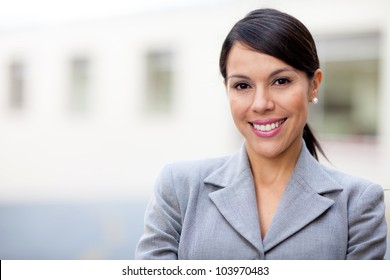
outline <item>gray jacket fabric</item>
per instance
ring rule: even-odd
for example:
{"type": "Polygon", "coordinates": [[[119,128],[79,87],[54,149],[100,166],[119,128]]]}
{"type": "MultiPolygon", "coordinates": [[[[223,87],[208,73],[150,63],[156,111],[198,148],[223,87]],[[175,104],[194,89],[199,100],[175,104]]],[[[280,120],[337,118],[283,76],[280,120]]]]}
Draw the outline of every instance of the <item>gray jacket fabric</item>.
{"type": "Polygon", "coordinates": [[[144,232],[136,249],[136,259],[302,259],[384,259],[387,233],[383,189],[378,185],[357,177],[351,176],[323,166],[312,157],[303,142],[300,156],[265,237],[261,237],[253,178],[245,146],[236,154],[232,156],[198,161],[178,162],[165,167],[157,180],[154,194],[146,210],[144,232]]]}

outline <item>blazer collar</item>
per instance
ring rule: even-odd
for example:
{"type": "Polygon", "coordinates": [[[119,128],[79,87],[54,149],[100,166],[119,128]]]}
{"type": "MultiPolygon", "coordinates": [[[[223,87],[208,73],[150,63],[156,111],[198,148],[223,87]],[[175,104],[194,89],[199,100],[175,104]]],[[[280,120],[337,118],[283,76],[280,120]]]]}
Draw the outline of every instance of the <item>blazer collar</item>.
{"type": "Polygon", "coordinates": [[[341,191],[342,187],[328,175],[322,166],[311,156],[303,140],[302,149],[295,168],[279,204],[270,226],[262,243],[253,178],[244,143],[239,152],[228,159],[221,167],[204,179],[204,183],[219,187],[216,191],[212,192],[209,196],[226,220],[245,238],[257,248],[261,257],[267,252],[284,240],[298,231],[326,211],[335,201],[322,195],[331,192],[341,191]]]}

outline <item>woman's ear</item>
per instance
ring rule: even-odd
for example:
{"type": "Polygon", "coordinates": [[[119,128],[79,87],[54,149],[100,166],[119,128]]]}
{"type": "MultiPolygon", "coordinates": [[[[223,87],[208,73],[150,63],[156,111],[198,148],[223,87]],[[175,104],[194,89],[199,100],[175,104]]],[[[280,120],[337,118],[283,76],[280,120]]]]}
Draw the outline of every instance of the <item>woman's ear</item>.
{"type": "Polygon", "coordinates": [[[321,69],[317,69],[314,74],[313,78],[311,80],[310,98],[310,100],[313,100],[314,98],[318,98],[318,94],[322,80],[323,77],[323,73],[321,69]]]}

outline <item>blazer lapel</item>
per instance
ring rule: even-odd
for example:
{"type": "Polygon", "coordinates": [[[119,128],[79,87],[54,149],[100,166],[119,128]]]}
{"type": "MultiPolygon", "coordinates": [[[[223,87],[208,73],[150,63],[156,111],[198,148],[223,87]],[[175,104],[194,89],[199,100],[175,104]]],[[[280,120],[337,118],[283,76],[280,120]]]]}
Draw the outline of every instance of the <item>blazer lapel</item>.
{"type": "Polygon", "coordinates": [[[270,226],[263,240],[265,253],[316,219],[334,204],[334,200],[323,196],[323,194],[342,190],[342,187],[336,182],[325,172],[323,168],[310,154],[303,143],[301,153],[296,166],[279,204],[270,226]]]}
{"type": "Polygon", "coordinates": [[[230,158],[226,164],[205,179],[204,182],[219,187],[217,190],[208,195],[219,211],[235,230],[253,245],[259,252],[260,256],[264,257],[264,252],[261,237],[259,221],[257,211],[256,198],[253,178],[246,153],[244,145],[240,153],[230,158]]]}
{"type": "Polygon", "coordinates": [[[235,230],[252,244],[263,259],[265,253],[294,234],[317,218],[334,204],[333,200],[322,195],[327,193],[341,191],[342,187],[327,174],[324,169],[311,155],[303,142],[301,152],[296,166],[279,204],[270,226],[263,240],[261,238],[260,228],[253,177],[249,162],[244,144],[239,154],[233,156],[220,168],[206,178],[203,183],[213,185],[219,188],[208,195],[220,212],[235,230]]]}

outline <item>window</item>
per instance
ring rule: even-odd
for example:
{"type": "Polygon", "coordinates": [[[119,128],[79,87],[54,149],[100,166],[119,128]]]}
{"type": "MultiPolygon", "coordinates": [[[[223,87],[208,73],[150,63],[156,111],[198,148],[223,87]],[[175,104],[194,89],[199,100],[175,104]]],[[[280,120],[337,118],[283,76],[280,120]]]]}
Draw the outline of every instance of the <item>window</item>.
{"type": "Polygon", "coordinates": [[[146,109],[148,112],[161,113],[167,113],[171,110],[173,90],[173,56],[172,52],[168,51],[157,51],[148,53],[146,57],[146,109]]]}
{"type": "Polygon", "coordinates": [[[70,104],[70,110],[77,112],[83,112],[87,110],[89,96],[90,78],[90,63],[87,58],[79,57],[81,58],[76,58],[71,61],[70,69],[71,81],[70,104]]]}
{"type": "Polygon", "coordinates": [[[12,62],[9,66],[9,105],[11,109],[20,109],[23,107],[25,99],[25,69],[24,64],[18,61],[14,61],[16,62],[12,62]]]}
{"type": "Polygon", "coordinates": [[[338,138],[352,136],[376,136],[378,132],[378,112],[379,72],[380,63],[378,54],[379,52],[379,34],[361,34],[360,35],[337,37],[317,41],[321,63],[321,67],[324,72],[324,78],[319,97],[320,103],[315,106],[311,106],[311,121],[319,133],[338,138]]]}
{"type": "Polygon", "coordinates": [[[324,122],[323,129],[326,134],[334,134],[370,135],[375,136],[377,133],[377,115],[378,85],[378,59],[368,59],[364,60],[340,61],[328,62],[324,65],[324,69],[326,69],[327,77],[324,82],[323,102],[324,110],[324,122]]]}

